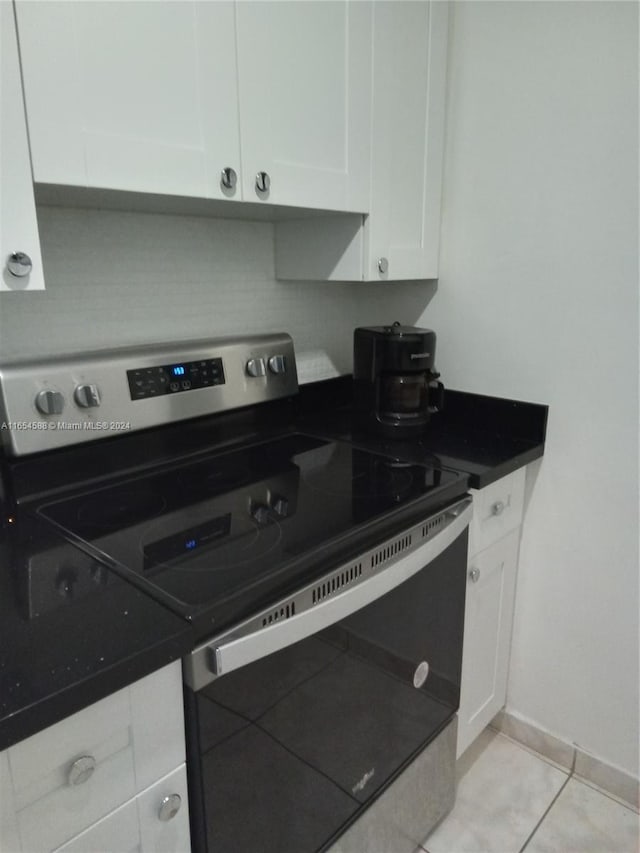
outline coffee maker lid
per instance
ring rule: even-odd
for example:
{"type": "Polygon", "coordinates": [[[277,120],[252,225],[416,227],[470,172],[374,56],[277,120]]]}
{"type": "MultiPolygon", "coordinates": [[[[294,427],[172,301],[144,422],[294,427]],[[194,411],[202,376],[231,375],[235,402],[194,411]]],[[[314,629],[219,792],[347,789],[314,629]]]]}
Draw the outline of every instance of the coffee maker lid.
{"type": "Polygon", "coordinates": [[[391,325],[374,327],[363,327],[356,329],[356,332],[367,332],[387,336],[391,338],[413,336],[421,336],[434,334],[432,330],[418,327],[402,325],[399,321],[395,321],[391,325]]]}

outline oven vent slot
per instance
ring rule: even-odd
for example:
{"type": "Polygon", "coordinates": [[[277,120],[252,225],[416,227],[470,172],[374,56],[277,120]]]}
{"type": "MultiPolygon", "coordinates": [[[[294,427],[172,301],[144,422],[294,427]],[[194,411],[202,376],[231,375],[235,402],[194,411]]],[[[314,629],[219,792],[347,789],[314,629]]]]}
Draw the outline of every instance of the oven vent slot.
{"type": "Polygon", "coordinates": [[[446,518],[444,514],[442,514],[432,519],[423,525],[422,530],[422,538],[427,538],[436,532],[445,524],[446,518]]]}
{"type": "Polygon", "coordinates": [[[291,602],[276,609],[262,618],[262,626],[264,627],[282,619],[287,619],[295,615],[295,602],[291,600],[291,602]]]}
{"type": "Polygon", "coordinates": [[[362,563],[357,563],[339,573],[316,587],[312,591],[312,604],[316,604],[344,587],[349,585],[358,579],[362,574],[362,563]]]}
{"type": "Polygon", "coordinates": [[[410,533],[373,553],[370,559],[370,567],[373,569],[390,558],[397,555],[411,547],[412,543],[412,536],[410,533]]]}

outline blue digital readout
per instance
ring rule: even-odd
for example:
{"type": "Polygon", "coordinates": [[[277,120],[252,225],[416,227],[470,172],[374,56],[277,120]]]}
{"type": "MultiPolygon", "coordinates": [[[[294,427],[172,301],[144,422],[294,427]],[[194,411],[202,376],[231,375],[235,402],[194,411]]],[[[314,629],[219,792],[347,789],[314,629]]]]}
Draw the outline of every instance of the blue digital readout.
{"type": "Polygon", "coordinates": [[[190,550],[194,550],[197,546],[197,540],[195,539],[190,539],[185,542],[185,549],[190,550]]]}
{"type": "Polygon", "coordinates": [[[172,372],[174,376],[181,376],[185,374],[185,367],[183,366],[173,366],[172,368],[172,372]]]}

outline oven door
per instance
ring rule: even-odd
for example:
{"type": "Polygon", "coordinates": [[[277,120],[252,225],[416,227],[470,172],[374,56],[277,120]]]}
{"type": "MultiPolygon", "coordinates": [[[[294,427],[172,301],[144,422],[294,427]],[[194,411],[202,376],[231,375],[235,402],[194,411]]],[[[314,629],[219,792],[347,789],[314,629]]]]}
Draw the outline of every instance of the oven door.
{"type": "MultiPolygon", "coordinates": [[[[198,648],[185,662],[188,758],[194,851],[259,850],[263,853],[308,853],[329,849],[336,840],[393,781],[451,722],[459,705],[468,527],[471,513],[469,497],[352,560],[264,612],[198,648]]],[[[451,737],[448,757],[431,762],[452,793],[455,746],[451,737]]],[[[417,803],[429,820],[415,832],[425,836],[453,803],[441,803],[440,813],[417,803]]],[[[443,780],[433,778],[433,796],[443,780]]]]}

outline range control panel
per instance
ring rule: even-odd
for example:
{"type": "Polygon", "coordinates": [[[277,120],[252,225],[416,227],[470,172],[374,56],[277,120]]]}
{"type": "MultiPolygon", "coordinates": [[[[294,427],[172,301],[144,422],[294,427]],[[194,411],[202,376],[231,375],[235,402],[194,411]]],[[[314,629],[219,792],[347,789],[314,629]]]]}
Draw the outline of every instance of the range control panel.
{"type": "Polygon", "coordinates": [[[292,338],[283,333],[236,338],[221,338],[161,344],[154,344],[52,357],[41,361],[17,361],[0,364],[0,440],[11,455],[23,455],[114,436],[178,421],[244,407],[295,394],[298,390],[296,366],[292,338]]]}
{"type": "Polygon", "coordinates": [[[217,385],[221,385],[225,383],[223,363],[221,358],[210,359],[155,367],[143,367],[126,371],[132,400],[138,400],[165,394],[178,393],[217,385]]]}

